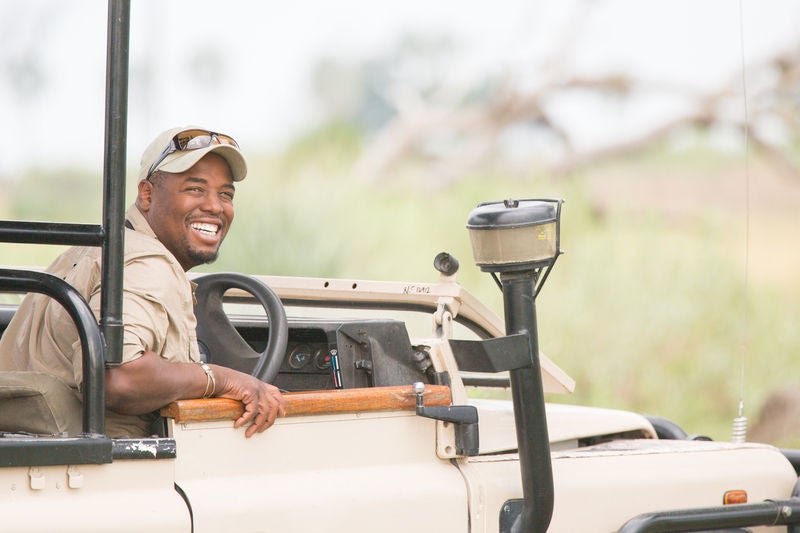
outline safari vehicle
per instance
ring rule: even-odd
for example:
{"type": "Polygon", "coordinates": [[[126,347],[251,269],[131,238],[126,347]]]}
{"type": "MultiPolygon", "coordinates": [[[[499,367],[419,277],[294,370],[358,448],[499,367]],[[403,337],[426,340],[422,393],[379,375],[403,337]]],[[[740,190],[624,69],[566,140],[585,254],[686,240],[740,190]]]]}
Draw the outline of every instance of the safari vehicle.
{"type": "MultiPolygon", "coordinates": [[[[444,252],[435,259],[438,281],[416,283],[213,274],[197,277],[198,335],[211,361],[251,372],[285,390],[287,415],[266,432],[248,440],[232,424],[243,408],[238,402],[224,399],[185,400],[163,407],[159,433],[140,439],[112,439],[104,435],[104,366],[120,361],[122,252],[129,2],[109,1],[109,23],[103,225],[1,221],[0,238],[6,242],[103,246],[103,299],[100,324],[77,292],[61,280],[35,270],[0,269],[0,291],[39,292],[57,299],[69,312],[80,332],[85,375],[81,400],[42,373],[0,372],[0,524],[4,531],[403,531],[467,532],[688,531],[770,526],[796,531],[800,528],[796,454],[764,445],[691,439],[674,423],[633,413],[544,403],[544,392],[570,392],[575,382],[538,350],[535,299],[560,253],[561,200],[508,200],[478,205],[467,220],[477,266],[493,276],[504,294],[504,322],[456,282],[457,261],[444,252]],[[471,399],[466,390],[475,386],[511,388],[512,401],[471,399]]],[[[0,307],[0,326],[5,329],[16,308],[0,307]]]]}

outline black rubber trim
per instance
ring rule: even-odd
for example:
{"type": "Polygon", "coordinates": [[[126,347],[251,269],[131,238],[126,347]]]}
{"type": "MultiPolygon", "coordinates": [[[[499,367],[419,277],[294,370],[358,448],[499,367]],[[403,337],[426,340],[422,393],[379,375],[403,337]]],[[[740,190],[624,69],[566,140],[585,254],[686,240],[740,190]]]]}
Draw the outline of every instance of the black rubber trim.
{"type": "Polygon", "coordinates": [[[168,438],[130,438],[126,439],[113,439],[112,456],[114,460],[122,459],[129,460],[154,459],[174,459],[177,455],[176,444],[174,439],[168,438]]]}
{"type": "Polygon", "coordinates": [[[0,439],[0,467],[33,466],[69,465],[86,464],[106,464],[112,462],[112,440],[105,437],[46,437],[24,436],[5,436],[0,439]]]}

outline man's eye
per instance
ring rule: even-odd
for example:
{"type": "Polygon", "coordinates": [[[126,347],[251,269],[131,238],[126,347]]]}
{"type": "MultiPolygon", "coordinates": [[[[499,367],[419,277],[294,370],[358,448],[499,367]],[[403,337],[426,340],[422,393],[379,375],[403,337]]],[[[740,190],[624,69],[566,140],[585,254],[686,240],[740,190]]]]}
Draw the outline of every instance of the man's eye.
{"type": "Polygon", "coordinates": [[[233,201],[234,197],[234,194],[229,192],[224,192],[220,194],[223,198],[229,201],[233,201]]]}

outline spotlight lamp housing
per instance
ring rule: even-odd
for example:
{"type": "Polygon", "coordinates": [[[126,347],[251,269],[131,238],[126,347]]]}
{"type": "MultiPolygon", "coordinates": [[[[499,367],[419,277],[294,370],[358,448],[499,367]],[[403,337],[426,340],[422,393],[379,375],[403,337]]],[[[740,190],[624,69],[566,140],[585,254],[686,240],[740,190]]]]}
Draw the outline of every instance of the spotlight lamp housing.
{"type": "Polygon", "coordinates": [[[560,218],[563,199],[508,199],[501,201],[481,203],[469,214],[467,223],[475,262],[481,270],[495,274],[534,271],[537,278],[543,272],[537,292],[543,283],[558,256],[562,253],[560,249],[560,218]]]}

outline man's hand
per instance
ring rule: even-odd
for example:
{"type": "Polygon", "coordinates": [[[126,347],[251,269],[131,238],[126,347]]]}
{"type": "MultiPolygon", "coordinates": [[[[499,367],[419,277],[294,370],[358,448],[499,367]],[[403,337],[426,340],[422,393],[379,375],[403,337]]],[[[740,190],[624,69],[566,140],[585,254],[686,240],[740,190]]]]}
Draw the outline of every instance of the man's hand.
{"type": "Polygon", "coordinates": [[[214,373],[217,387],[214,396],[243,401],[245,411],[234,423],[235,429],[250,424],[244,435],[249,438],[256,433],[262,432],[273,425],[277,417],[285,415],[285,401],[278,388],[272,385],[265,383],[250,375],[216,365],[210,365],[214,373]]]}

